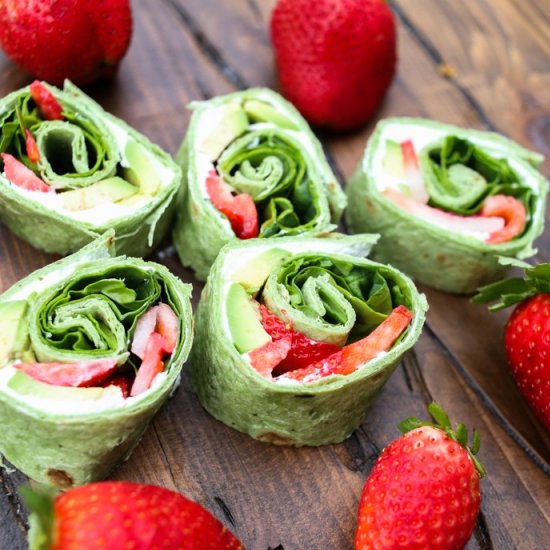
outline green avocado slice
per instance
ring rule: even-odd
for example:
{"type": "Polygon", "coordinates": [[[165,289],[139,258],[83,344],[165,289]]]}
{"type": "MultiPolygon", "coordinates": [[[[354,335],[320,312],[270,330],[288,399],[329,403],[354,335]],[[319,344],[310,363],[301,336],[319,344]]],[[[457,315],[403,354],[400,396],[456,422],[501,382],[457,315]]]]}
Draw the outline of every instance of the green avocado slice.
{"type": "Polygon", "coordinates": [[[50,385],[34,379],[21,371],[17,371],[9,381],[7,386],[14,391],[22,395],[27,395],[59,401],[73,401],[96,400],[103,396],[107,388],[97,387],[70,387],[50,385]]]}
{"type": "Polygon", "coordinates": [[[139,189],[118,176],[114,176],[95,183],[86,187],[65,192],[60,195],[64,205],[68,210],[75,211],[80,211],[89,209],[100,205],[113,203],[127,198],[137,193],[139,189]]]}
{"type": "Polygon", "coordinates": [[[259,291],[267,279],[274,266],[288,256],[288,252],[281,249],[273,248],[254,258],[232,274],[232,280],[237,282],[244,287],[247,292],[254,295],[259,291]]]}
{"type": "Polygon", "coordinates": [[[264,329],[261,323],[259,313],[252,300],[243,287],[237,283],[233,283],[229,288],[227,298],[227,317],[230,330],[234,345],[240,353],[245,353],[261,346],[271,341],[271,337],[264,329]]]}
{"type": "Polygon", "coordinates": [[[245,100],[243,107],[250,120],[254,122],[271,122],[281,128],[298,131],[300,131],[296,124],[287,117],[278,111],[271,105],[264,101],[253,99],[245,100]]]}
{"type": "Polygon", "coordinates": [[[197,146],[197,150],[201,153],[207,155],[211,161],[216,161],[225,148],[236,139],[245,132],[248,127],[249,123],[248,117],[239,102],[233,101],[220,108],[220,117],[217,124],[202,142],[197,146]]]}
{"type": "Polygon", "coordinates": [[[28,331],[27,324],[24,320],[27,309],[27,302],[24,300],[0,303],[0,368],[4,367],[12,360],[18,357],[28,346],[29,335],[28,331]]]}
{"type": "Polygon", "coordinates": [[[142,194],[155,195],[159,188],[162,182],[159,174],[151,158],[144,147],[135,141],[129,141],[125,148],[124,155],[129,166],[124,169],[124,178],[137,187],[142,194]]]}

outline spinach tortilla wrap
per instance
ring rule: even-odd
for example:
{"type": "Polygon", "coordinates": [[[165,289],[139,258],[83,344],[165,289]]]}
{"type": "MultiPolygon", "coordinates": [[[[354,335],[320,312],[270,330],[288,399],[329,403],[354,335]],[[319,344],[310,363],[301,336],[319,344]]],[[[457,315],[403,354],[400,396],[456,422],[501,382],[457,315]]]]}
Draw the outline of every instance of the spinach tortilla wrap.
{"type": "Polygon", "coordinates": [[[293,106],[276,93],[266,89],[250,89],[190,105],[193,113],[185,139],[176,158],[183,170],[183,199],[178,209],[174,240],[179,257],[184,265],[192,267],[199,279],[204,280],[221,247],[233,239],[266,238],[321,232],[334,229],[346,204],[346,198],[325,158],[320,144],[305,121],[293,106]]]}
{"type": "Polygon", "coordinates": [[[61,90],[36,81],[28,87],[15,91],[0,101],[0,220],[15,234],[37,248],[64,255],[76,251],[109,229],[116,230],[116,253],[142,257],[151,252],[168,229],[174,210],[175,198],[181,182],[181,172],[170,156],[119,119],[105,112],[98,104],[69,82],[61,90]]]}
{"type": "Polygon", "coordinates": [[[346,236],[334,234],[327,238],[297,237],[230,243],[223,248],[213,266],[201,298],[196,319],[196,342],[190,355],[190,370],[193,388],[204,407],[218,420],[259,440],[288,445],[318,445],[341,442],[356,429],[382,386],[393,372],[404,354],[419,338],[427,307],[425,297],[419,294],[410,279],[395,269],[364,258],[377,238],[371,235],[346,236]]]}
{"type": "Polygon", "coordinates": [[[392,118],[380,122],[368,143],[363,159],[347,189],[350,206],[347,213],[348,226],[352,232],[377,232],[382,236],[373,256],[378,261],[392,264],[410,275],[417,281],[436,288],[457,293],[471,293],[481,286],[502,277],[505,268],[498,261],[499,256],[524,258],[534,254],[533,242],[543,229],[547,183],[535,167],[542,161],[542,157],[495,133],[468,130],[427,120],[408,118],[392,118]]]}
{"type": "Polygon", "coordinates": [[[129,456],[155,413],[177,387],[181,369],[191,346],[192,338],[191,287],[182,283],[163,266],[133,258],[111,256],[108,245],[113,241],[112,231],[73,255],[34,272],[0,296],[0,422],[3,427],[0,433],[0,452],[29,478],[65,489],[105,477],[118,463],[129,456]]]}

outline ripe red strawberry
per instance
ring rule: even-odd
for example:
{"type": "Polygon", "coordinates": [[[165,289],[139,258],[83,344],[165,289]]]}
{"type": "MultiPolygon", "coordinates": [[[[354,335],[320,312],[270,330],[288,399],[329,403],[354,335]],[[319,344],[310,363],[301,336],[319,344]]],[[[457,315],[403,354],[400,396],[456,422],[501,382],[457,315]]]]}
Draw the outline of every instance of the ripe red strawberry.
{"type": "Polygon", "coordinates": [[[126,52],[129,45],[132,27],[130,0],[20,0],[14,1],[0,0],[0,43],[10,59],[38,78],[60,86],[66,77],[81,86],[102,77],[112,76],[116,71],[119,62],[126,52]]]}
{"type": "Polygon", "coordinates": [[[448,417],[438,405],[433,403],[427,408],[438,424],[424,423],[416,418],[410,418],[400,424],[400,429],[406,433],[383,450],[365,484],[360,501],[355,542],[355,550],[410,549],[424,548],[432,550],[459,550],[465,546],[473,531],[480,508],[481,499],[479,481],[484,474],[483,468],[474,456],[479,448],[479,435],[474,429],[474,441],[471,448],[467,448],[468,435],[465,426],[459,423],[453,432],[448,417]]]}
{"type": "Polygon", "coordinates": [[[201,506],[177,493],[161,487],[127,482],[101,482],[78,487],[58,496],[53,500],[50,494],[36,493],[27,488],[22,492],[28,505],[34,510],[30,520],[29,542],[31,547],[43,550],[95,550],[99,548],[106,550],[121,550],[129,547],[135,550],[149,550],[153,548],[168,550],[179,550],[183,548],[207,550],[244,550],[243,546],[223,525],[201,506]]]}
{"type": "Polygon", "coordinates": [[[273,12],[271,22],[271,35],[283,93],[298,109],[310,123],[339,130],[345,130],[362,126],[372,115],[378,107],[394,76],[396,64],[396,30],[392,12],[383,0],[279,0],[273,12]]]}
{"type": "Polygon", "coordinates": [[[478,295],[472,300],[477,303],[483,303],[499,300],[490,310],[498,310],[520,302],[511,315],[506,325],[504,339],[506,353],[513,377],[535,414],[549,431],[550,429],[550,264],[540,264],[534,267],[522,262],[513,262],[516,266],[525,268],[525,279],[514,278],[498,282],[480,289],[478,295]]]}

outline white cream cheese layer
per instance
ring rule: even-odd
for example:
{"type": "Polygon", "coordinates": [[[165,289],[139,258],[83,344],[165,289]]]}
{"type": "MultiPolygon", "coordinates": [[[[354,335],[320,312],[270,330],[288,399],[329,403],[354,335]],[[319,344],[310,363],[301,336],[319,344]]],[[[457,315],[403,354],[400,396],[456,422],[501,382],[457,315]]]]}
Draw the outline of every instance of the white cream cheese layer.
{"type": "MultiPolygon", "coordinates": [[[[35,201],[47,209],[56,212],[80,222],[88,223],[94,226],[102,226],[114,220],[128,217],[142,209],[153,197],[145,195],[129,204],[120,204],[116,203],[102,204],[86,210],[70,210],[65,207],[59,193],[46,193],[30,191],[13,184],[1,172],[0,182],[9,185],[13,190],[24,198],[25,202],[30,201],[35,201]]],[[[103,122],[108,126],[116,141],[120,157],[120,162],[123,167],[130,167],[124,153],[127,144],[132,138],[121,128],[107,119],[103,122]]],[[[174,175],[171,169],[162,163],[143,146],[143,153],[154,166],[159,177],[161,189],[170,184],[174,175]]]]}

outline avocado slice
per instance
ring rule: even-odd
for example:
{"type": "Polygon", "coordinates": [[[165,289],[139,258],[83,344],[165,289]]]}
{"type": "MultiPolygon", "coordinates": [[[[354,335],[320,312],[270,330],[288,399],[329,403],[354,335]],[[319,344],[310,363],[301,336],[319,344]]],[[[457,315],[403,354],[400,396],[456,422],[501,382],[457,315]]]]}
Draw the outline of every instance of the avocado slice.
{"type": "Polygon", "coordinates": [[[227,316],[230,330],[234,345],[240,353],[245,353],[261,346],[271,341],[271,338],[262,326],[258,309],[244,288],[239,283],[233,283],[228,290],[227,301],[227,316]]]}
{"type": "Polygon", "coordinates": [[[135,141],[129,141],[125,148],[124,155],[126,162],[129,166],[124,168],[123,175],[126,180],[138,187],[141,194],[155,195],[157,192],[162,182],[159,174],[155,167],[150,155],[145,148],[135,141]]]}
{"type": "Polygon", "coordinates": [[[241,286],[245,288],[248,293],[255,295],[262,287],[275,265],[280,262],[290,254],[282,249],[272,248],[256,257],[233,273],[232,280],[238,282],[241,286]]]}
{"type": "Polygon", "coordinates": [[[129,183],[122,178],[117,176],[113,176],[79,189],[67,191],[60,194],[65,208],[72,211],[80,211],[89,209],[100,205],[113,203],[129,197],[139,192],[137,187],[129,183]]]}
{"type": "Polygon", "coordinates": [[[201,143],[197,147],[198,152],[207,155],[211,161],[216,161],[226,147],[246,131],[248,127],[249,123],[248,117],[238,101],[234,101],[221,106],[218,112],[220,117],[217,124],[201,143]]]}
{"type": "Polygon", "coordinates": [[[293,130],[300,130],[297,125],[267,102],[255,99],[250,99],[245,101],[243,108],[252,122],[271,122],[281,128],[293,130]]]}
{"type": "Polygon", "coordinates": [[[25,316],[27,309],[27,302],[23,300],[17,301],[7,302],[0,304],[0,368],[4,367],[11,361],[18,358],[29,346],[29,336],[27,324],[25,321],[25,316]]]}
{"type": "Polygon", "coordinates": [[[383,161],[383,166],[390,175],[401,178],[406,176],[404,168],[402,149],[400,143],[391,140],[387,140],[386,143],[385,155],[383,161]]]}
{"type": "Polygon", "coordinates": [[[8,382],[7,386],[14,391],[22,395],[28,395],[58,401],[73,401],[96,400],[102,397],[109,388],[95,387],[86,387],[88,388],[59,386],[51,385],[34,379],[21,371],[17,371],[8,382]]]}

